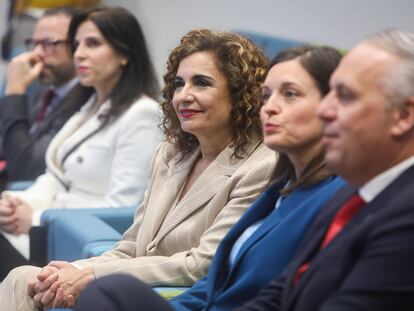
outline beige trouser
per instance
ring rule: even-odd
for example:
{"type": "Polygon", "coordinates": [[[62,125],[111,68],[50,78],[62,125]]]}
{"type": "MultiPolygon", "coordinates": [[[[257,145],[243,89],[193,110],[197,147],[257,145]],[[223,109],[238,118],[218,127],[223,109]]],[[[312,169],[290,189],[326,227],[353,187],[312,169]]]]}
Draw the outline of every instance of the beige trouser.
{"type": "Polygon", "coordinates": [[[27,295],[27,284],[29,280],[35,279],[37,275],[41,269],[37,267],[31,266],[22,266],[12,270],[0,285],[0,311],[21,311],[38,310],[35,306],[33,302],[32,298],[27,295]]]}

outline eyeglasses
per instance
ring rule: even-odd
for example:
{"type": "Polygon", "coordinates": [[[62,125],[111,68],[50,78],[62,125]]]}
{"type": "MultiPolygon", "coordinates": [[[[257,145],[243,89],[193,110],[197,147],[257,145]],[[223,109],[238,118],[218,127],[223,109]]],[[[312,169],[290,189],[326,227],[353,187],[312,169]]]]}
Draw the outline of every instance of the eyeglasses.
{"type": "Polygon", "coordinates": [[[64,44],[68,44],[70,40],[65,40],[53,39],[55,40],[48,39],[36,40],[30,39],[26,39],[25,42],[26,47],[28,50],[32,50],[36,48],[36,46],[40,44],[45,52],[48,53],[53,53],[56,49],[58,45],[64,44]]]}

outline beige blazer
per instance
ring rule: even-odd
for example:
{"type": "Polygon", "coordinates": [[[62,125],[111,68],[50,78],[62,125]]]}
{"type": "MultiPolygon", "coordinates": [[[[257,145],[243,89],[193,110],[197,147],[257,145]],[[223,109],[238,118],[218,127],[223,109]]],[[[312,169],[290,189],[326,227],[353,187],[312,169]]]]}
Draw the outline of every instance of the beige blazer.
{"type": "Polygon", "coordinates": [[[222,151],[196,181],[178,204],[177,198],[195,161],[199,156],[199,150],[193,153],[189,159],[177,164],[179,156],[167,142],[160,145],[152,164],[150,182],[143,202],[138,210],[133,225],[127,230],[115,249],[97,257],[75,262],[80,268],[93,266],[97,277],[115,273],[127,273],[153,285],[166,285],[189,286],[206,274],[217,246],[228,231],[266,186],[272,174],[276,161],[276,154],[261,143],[252,144],[249,149],[249,157],[242,159],[231,158],[232,151],[229,147],[222,151]]]}

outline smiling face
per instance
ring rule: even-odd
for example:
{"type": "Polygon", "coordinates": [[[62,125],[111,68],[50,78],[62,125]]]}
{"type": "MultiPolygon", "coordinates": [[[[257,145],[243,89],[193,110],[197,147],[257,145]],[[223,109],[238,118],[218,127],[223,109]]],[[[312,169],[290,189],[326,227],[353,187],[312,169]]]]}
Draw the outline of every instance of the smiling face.
{"type": "Polygon", "coordinates": [[[75,64],[80,81],[83,85],[94,87],[99,94],[109,94],[118,81],[122,73],[123,67],[127,62],[127,58],[118,53],[107,41],[93,22],[87,20],[79,26],[76,33],[75,40],[76,49],[74,55],[75,64]]]}
{"type": "Polygon", "coordinates": [[[232,136],[230,116],[232,105],[227,82],[217,67],[214,54],[207,52],[196,52],[182,59],[179,65],[174,82],[174,93],[172,101],[173,106],[180,121],[182,130],[185,132],[195,135],[199,141],[212,139],[224,141],[230,141],[232,136]]]}
{"type": "Polygon", "coordinates": [[[263,105],[261,111],[261,117],[263,125],[264,135],[264,143],[271,149],[287,154],[289,158],[294,157],[309,158],[308,154],[311,149],[319,150],[320,140],[322,136],[323,124],[316,116],[316,109],[321,101],[321,96],[320,92],[309,73],[305,70],[298,60],[291,60],[275,64],[270,70],[263,85],[262,91],[263,105]]]}

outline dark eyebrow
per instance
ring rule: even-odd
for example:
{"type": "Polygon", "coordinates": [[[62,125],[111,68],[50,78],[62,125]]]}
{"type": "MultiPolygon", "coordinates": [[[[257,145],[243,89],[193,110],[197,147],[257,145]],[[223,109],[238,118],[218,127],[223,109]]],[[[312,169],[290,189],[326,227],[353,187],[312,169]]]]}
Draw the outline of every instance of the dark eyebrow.
{"type": "MultiPolygon", "coordinates": [[[[106,39],[98,36],[92,35],[90,36],[86,36],[88,37],[83,38],[83,41],[89,41],[94,40],[100,42],[104,42],[105,40],[106,39]]],[[[75,36],[74,40],[76,40],[81,41],[75,36]]]]}
{"type": "Polygon", "coordinates": [[[287,82],[283,82],[281,85],[281,88],[292,87],[300,87],[300,85],[294,82],[288,81],[287,82]]]}
{"type": "Polygon", "coordinates": [[[209,81],[210,83],[215,84],[216,82],[216,80],[209,76],[208,76],[201,74],[197,74],[193,76],[193,79],[204,79],[209,81]]]}

